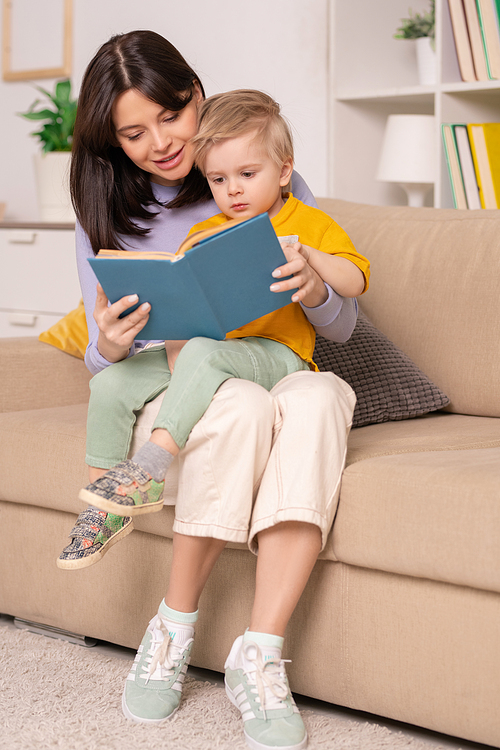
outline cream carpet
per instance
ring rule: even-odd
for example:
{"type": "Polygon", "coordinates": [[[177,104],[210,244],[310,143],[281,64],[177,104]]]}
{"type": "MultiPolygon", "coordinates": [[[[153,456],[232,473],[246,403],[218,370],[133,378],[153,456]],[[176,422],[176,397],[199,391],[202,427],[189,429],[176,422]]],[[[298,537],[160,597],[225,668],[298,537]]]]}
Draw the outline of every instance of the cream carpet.
{"type": "MultiPolygon", "coordinates": [[[[135,724],[124,718],[121,711],[122,686],[131,665],[121,658],[106,655],[65,642],[0,625],[0,750],[42,750],[59,748],[63,750],[246,750],[239,713],[229,702],[222,687],[190,678],[186,680],[183,701],[179,710],[170,722],[161,726],[147,726],[135,724]]],[[[318,714],[305,709],[302,713],[310,737],[309,750],[425,750],[436,749],[436,744],[409,737],[381,726],[318,714]]]]}

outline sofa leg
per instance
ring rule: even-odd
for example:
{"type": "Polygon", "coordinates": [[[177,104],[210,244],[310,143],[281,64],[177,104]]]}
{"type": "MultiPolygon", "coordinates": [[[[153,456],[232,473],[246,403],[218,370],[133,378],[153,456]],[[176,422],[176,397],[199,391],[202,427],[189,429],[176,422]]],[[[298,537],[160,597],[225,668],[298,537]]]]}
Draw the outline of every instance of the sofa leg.
{"type": "Polygon", "coordinates": [[[38,634],[53,638],[61,639],[74,644],[89,648],[95,646],[97,642],[96,640],[82,635],[77,634],[48,625],[37,623],[14,617],[13,622],[17,628],[38,634]]]}

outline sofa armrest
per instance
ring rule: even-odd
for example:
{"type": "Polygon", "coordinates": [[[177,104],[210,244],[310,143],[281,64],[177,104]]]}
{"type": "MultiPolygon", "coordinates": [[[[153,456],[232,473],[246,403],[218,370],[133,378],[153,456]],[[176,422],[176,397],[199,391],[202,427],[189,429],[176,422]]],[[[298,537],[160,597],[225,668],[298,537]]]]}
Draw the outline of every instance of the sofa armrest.
{"type": "Polygon", "coordinates": [[[83,403],[88,400],[90,374],[83,361],[63,352],[52,346],[41,342],[35,337],[23,337],[21,338],[0,338],[0,412],[22,411],[26,410],[83,403]]]}

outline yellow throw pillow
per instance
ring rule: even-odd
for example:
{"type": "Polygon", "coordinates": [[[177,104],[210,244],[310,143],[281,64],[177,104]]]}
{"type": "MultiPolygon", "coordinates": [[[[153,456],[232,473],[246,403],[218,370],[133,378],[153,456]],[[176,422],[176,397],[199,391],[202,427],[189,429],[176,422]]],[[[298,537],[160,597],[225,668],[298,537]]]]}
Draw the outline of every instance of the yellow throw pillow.
{"type": "Polygon", "coordinates": [[[70,312],[59,321],[46,331],[39,334],[39,340],[54,346],[67,353],[83,360],[89,338],[83,300],[81,300],[79,306],[74,310],[70,312]]]}

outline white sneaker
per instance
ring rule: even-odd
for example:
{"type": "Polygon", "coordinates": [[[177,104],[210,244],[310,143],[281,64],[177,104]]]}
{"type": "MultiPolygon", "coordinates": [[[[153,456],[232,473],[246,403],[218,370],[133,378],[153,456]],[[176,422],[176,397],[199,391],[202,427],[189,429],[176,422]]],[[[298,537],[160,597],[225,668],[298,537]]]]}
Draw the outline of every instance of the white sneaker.
{"type": "Polygon", "coordinates": [[[290,691],[285,669],[285,661],[281,659],[281,652],[279,648],[262,647],[251,641],[245,641],[241,635],[236,640],[226,661],[225,668],[225,686],[227,695],[233,704],[240,710],[244,723],[244,732],[248,746],[254,750],[269,750],[274,747],[283,750],[303,750],[307,745],[307,733],[290,691]]]}
{"type": "Polygon", "coordinates": [[[158,613],[150,622],[136,656],[131,670],[127,678],[122,698],[122,709],[125,716],[135,722],[160,723],[173,716],[180,704],[182,688],[189,662],[194,638],[194,629],[192,625],[174,623],[158,613]]]}

